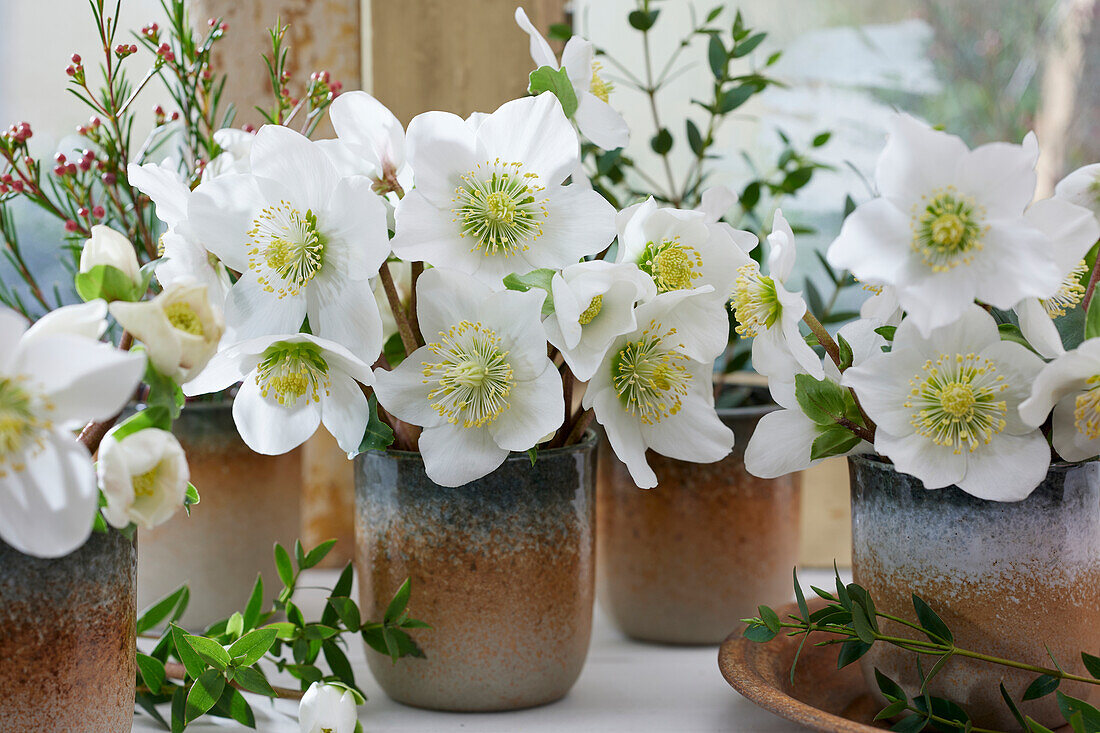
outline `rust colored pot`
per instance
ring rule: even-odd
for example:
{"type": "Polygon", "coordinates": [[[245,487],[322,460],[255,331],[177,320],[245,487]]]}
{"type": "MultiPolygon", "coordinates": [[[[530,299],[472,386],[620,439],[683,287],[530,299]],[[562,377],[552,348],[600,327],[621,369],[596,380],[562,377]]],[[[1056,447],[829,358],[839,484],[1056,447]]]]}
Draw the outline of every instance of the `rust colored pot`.
{"type": "Polygon", "coordinates": [[[357,458],[357,565],[362,610],[365,618],[381,618],[393,593],[407,576],[412,582],[410,613],[434,627],[414,634],[427,659],[405,658],[396,663],[369,648],[366,657],[374,677],[389,696],[404,704],[440,710],[485,711],[518,709],[551,702],[565,695],[579,675],[589,648],[594,596],[594,482],[595,436],[590,434],[583,444],[540,452],[533,467],[527,454],[513,454],[492,474],[458,488],[442,488],[427,478],[420,454],[394,451],[365,453],[357,458]]]}
{"type": "Polygon", "coordinates": [[[637,489],[625,465],[615,456],[606,440],[601,440],[598,475],[598,583],[600,604],[624,633],[639,640],[684,644],[719,644],[744,618],[755,615],[758,604],[781,606],[793,598],[791,573],[798,556],[800,494],[799,475],[762,480],[747,473],[744,466],[744,449],[759,419],[774,406],[721,409],[718,416],[736,433],[733,452],[720,462],[702,464],[680,461],[649,452],[647,458],[659,481],[656,489],[637,489]]]}
{"type": "Polygon", "coordinates": [[[277,577],[271,548],[276,541],[290,548],[300,533],[301,450],[278,456],[254,454],[239,437],[232,418],[232,403],[189,403],[172,429],[187,454],[192,482],[198,490],[201,500],[188,517],[183,511],[153,530],[139,532],[141,551],[138,567],[138,593],[140,608],[145,608],[185,583],[190,587],[190,602],[181,622],[186,628],[201,629],[244,608],[258,572],[262,572],[269,586],[277,577]]]}
{"type": "MultiPolygon", "coordinates": [[[[896,471],[891,464],[867,456],[849,457],[851,473],[854,577],[870,592],[879,610],[915,620],[911,596],[917,594],[948,624],[960,648],[1049,668],[1047,647],[1066,671],[1086,676],[1079,653],[1100,651],[1100,463],[1054,465],[1029,498],[1013,504],[980,500],[955,487],[928,491],[919,480],[896,471]]],[[[954,657],[928,686],[931,693],[962,705],[977,727],[1011,730],[1019,727],[998,692],[1001,682],[1017,702],[1036,674],[954,657]]],[[[867,683],[874,690],[874,667],[896,680],[912,695],[921,687],[912,654],[878,642],[860,661],[867,683]]],[[[1053,695],[1019,705],[1024,713],[1055,729],[1064,723],[1053,695]]],[[[1059,689],[1072,696],[1097,701],[1097,687],[1065,682],[1059,689]]],[[[909,636],[913,630],[886,621],[883,632],[909,636]]]]}
{"type": "Polygon", "coordinates": [[[0,541],[0,731],[129,733],[133,722],[135,673],[136,553],[134,544],[113,529],[106,533],[93,533],[85,545],[64,558],[43,559],[26,556],[0,541]]]}

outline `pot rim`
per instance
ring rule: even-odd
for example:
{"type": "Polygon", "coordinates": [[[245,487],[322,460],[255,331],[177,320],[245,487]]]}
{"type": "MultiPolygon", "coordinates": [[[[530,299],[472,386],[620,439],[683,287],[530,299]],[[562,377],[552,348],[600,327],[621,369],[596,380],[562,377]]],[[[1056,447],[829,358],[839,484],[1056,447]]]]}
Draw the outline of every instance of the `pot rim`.
{"type": "MultiPolygon", "coordinates": [[[[594,448],[598,441],[597,432],[590,427],[586,431],[584,440],[574,444],[551,449],[539,450],[538,456],[555,456],[594,448]]],[[[418,451],[410,451],[388,448],[364,451],[355,458],[365,455],[385,455],[401,460],[410,460],[423,461],[422,454],[418,451]]],[[[512,451],[504,461],[514,461],[519,460],[530,461],[529,454],[512,451]]]]}
{"type": "MultiPolygon", "coordinates": [[[[850,462],[859,462],[879,467],[884,470],[888,470],[894,473],[900,473],[896,468],[895,464],[886,457],[876,453],[865,453],[846,456],[850,462]]],[[[1048,469],[1048,473],[1057,471],[1060,472],[1069,470],[1092,463],[1096,463],[1099,460],[1095,458],[1082,462],[1052,461],[1048,469]]]]}

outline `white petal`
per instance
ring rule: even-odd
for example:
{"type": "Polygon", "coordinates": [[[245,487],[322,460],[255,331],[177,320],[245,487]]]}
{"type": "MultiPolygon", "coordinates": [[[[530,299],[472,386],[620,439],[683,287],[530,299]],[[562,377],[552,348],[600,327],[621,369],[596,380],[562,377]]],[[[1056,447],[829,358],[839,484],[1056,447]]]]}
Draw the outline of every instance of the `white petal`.
{"type": "Polygon", "coordinates": [[[1019,326],[1024,337],[1043,357],[1050,359],[1057,357],[1065,352],[1060,335],[1052,319],[1038,299],[1029,298],[1020,302],[1014,309],[1019,319],[1019,326]]]}
{"type": "Polygon", "coordinates": [[[615,234],[615,210],[598,192],[571,186],[554,187],[550,193],[548,207],[549,215],[544,222],[542,235],[533,241],[531,248],[524,256],[536,268],[542,267],[559,268],[576,262],[584,256],[598,253],[610,244],[615,234]]]}
{"type": "Polygon", "coordinates": [[[487,428],[465,428],[457,425],[446,424],[436,427],[425,428],[420,437],[419,445],[428,477],[439,486],[458,487],[486,476],[500,466],[509,455],[509,451],[497,446],[487,428]]]}
{"type": "Polygon", "coordinates": [[[832,267],[850,270],[855,276],[864,281],[890,283],[896,282],[899,271],[912,255],[910,221],[908,216],[885,198],[877,198],[862,204],[845,219],[838,237],[832,243],[827,252],[827,258],[832,267]]]}
{"type": "Polygon", "coordinates": [[[1045,366],[1033,381],[1030,397],[1021,403],[1019,410],[1021,417],[1027,424],[1037,427],[1043,423],[1054,405],[1068,395],[1088,389],[1087,379],[1100,372],[1100,339],[1091,339],[1084,342],[1075,350],[1066,353],[1045,366]]]}
{"type": "Polygon", "coordinates": [[[988,265],[984,273],[971,275],[977,281],[976,297],[1000,309],[1009,309],[1024,297],[1046,297],[1056,292],[1063,280],[1065,274],[1052,255],[1051,241],[1043,232],[1018,220],[997,220],[988,222],[984,238],[985,253],[988,265]]]}
{"type": "Polygon", "coordinates": [[[37,557],[52,558],[65,556],[83,545],[90,535],[98,500],[96,479],[90,455],[83,445],[63,434],[49,433],[44,439],[42,448],[30,457],[24,471],[10,471],[0,481],[0,538],[20,552],[37,557]]]}
{"type": "Polygon", "coordinates": [[[369,180],[359,176],[341,179],[336,187],[320,222],[322,230],[329,241],[326,251],[326,257],[330,256],[338,246],[345,250],[346,262],[344,276],[353,281],[361,281],[375,276],[390,252],[386,207],[382,198],[372,192],[369,180]]]}
{"type": "Polygon", "coordinates": [[[787,221],[783,216],[781,210],[777,209],[773,217],[772,232],[768,237],[768,242],[770,249],[768,264],[770,277],[784,283],[790,275],[795,263],[796,253],[796,247],[793,231],[787,221]]]}
{"type": "Polygon", "coordinates": [[[554,54],[546,40],[529,19],[522,7],[517,7],[514,15],[516,22],[530,37],[530,53],[532,58],[537,66],[549,66],[557,68],[558,64],[554,54]]]}
{"type": "Polygon", "coordinates": [[[451,113],[433,111],[418,115],[410,122],[407,132],[407,149],[408,161],[414,172],[416,187],[422,195],[435,205],[449,210],[457,188],[462,184],[461,176],[475,169],[477,164],[487,162],[477,159],[475,133],[461,118],[451,113]]]}
{"type": "Polygon", "coordinates": [[[96,340],[102,336],[106,329],[107,302],[101,298],[86,303],[64,306],[45,314],[28,329],[25,338],[33,338],[46,335],[68,334],[96,340]]]}
{"type": "Polygon", "coordinates": [[[728,210],[738,203],[739,199],[738,195],[725,185],[715,185],[703,192],[698,209],[704,213],[708,222],[713,223],[722,218],[728,210]]]}
{"type": "Polygon", "coordinates": [[[1030,432],[1033,428],[1023,422],[1018,412],[1019,405],[1030,395],[1032,386],[1044,366],[1043,360],[1029,349],[1018,343],[1010,341],[999,341],[986,347],[979,352],[979,356],[991,360],[1008,388],[999,394],[1007,403],[1008,410],[1005,418],[1007,423],[1005,432],[1016,435],[1030,432]]]}
{"type": "Polygon", "coordinates": [[[386,106],[364,91],[352,91],[341,94],[330,106],[329,115],[335,131],[341,140],[371,152],[371,160],[377,167],[380,175],[385,164],[391,166],[395,171],[403,165],[405,156],[405,134],[400,122],[386,106]]]}
{"type": "Polygon", "coordinates": [[[1092,210],[1096,216],[1100,217],[1100,191],[1097,187],[1097,183],[1100,179],[1100,163],[1094,163],[1077,169],[1069,174],[1056,185],[1054,194],[1058,197],[1079,206],[1092,210]]]}
{"type": "MultiPolygon", "coordinates": [[[[652,424],[642,424],[639,428],[648,447],[660,454],[680,460],[699,463],[711,463],[722,459],[730,453],[734,444],[734,434],[718,417],[711,402],[696,389],[683,397],[680,411],[676,415],[664,418],[652,424]]],[[[709,369],[696,370],[696,377],[710,377],[709,369]]],[[[701,387],[709,393],[710,387],[709,380],[701,387]]]]}
{"type": "Polygon", "coordinates": [[[893,351],[872,356],[858,366],[851,367],[844,372],[842,384],[854,389],[864,409],[879,428],[879,433],[889,432],[899,435],[905,435],[911,432],[912,409],[904,406],[911,390],[910,380],[920,373],[927,357],[917,350],[899,344],[893,351]]]}
{"type": "Polygon", "coordinates": [[[373,292],[362,283],[353,283],[338,277],[329,277],[311,284],[307,296],[307,309],[311,330],[318,336],[346,346],[358,359],[367,364],[374,364],[382,350],[382,322],[373,292]]]}
{"type": "Polygon", "coordinates": [[[919,479],[927,489],[937,489],[955,484],[963,478],[967,470],[967,456],[963,454],[955,454],[952,448],[937,446],[926,437],[913,433],[898,438],[885,432],[880,425],[876,433],[875,448],[878,453],[891,459],[898,471],[909,474],[919,479]]]}
{"type": "Polygon", "coordinates": [[[241,370],[238,354],[222,350],[215,355],[197,377],[181,386],[186,396],[194,396],[222,391],[242,380],[245,374],[241,370]]]}
{"type": "Polygon", "coordinates": [[[567,42],[563,50],[561,66],[566,70],[568,76],[578,95],[582,92],[590,89],[593,73],[593,63],[595,52],[593,44],[579,35],[574,35],[567,42]]]}
{"type": "Polygon", "coordinates": [[[388,411],[400,419],[411,424],[427,427],[443,424],[446,420],[431,407],[432,400],[428,396],[433,387],[425,381],[421,363],[431,357],[427,347],[421,347],[392,370],[374,369],[374,389],[380,404],[388,411]]]}
{"type": "Polygon", "coordinates": [[[589,92],[581,90],[578,94],[578,107],[574,116],[581,133],[599,147],[605,150],[612,150],[625,147],[629,142],[629,127],[621,114],[610,105],[589,92]]]}
{"type": "Polygon", "coordinates": [[[188,199],[191,192],[179,172],[165,165],[148,164],[140,165],[131,163],[127,169],[127,179],[130,185],[147,195],[155,204],[157,217],[171,228],[177,226],[187,218],[188,199]]]}
{"type": "Polygon", "coordinates": [[[1055,449],[1064,460],[1073,462],[1089,460],[1100,455],[1100,438],[1092,438],[1077,429],[1075,411],[1076,396],[1070,395],[1059,401],[1055,407],[1052,415],[1053,443],[1055,449]]]}
{"type": "Polygon", "coordinates": [[[998,218],[1004,216],[1018,217],[1033,199],[1035,193],[1036,179],[1035,167],[1039,152],[1034,134],[1030,132],[1021,146],[1003,142],[993,142],[976,148],[958,161],[957,185],[962,192],[974,196],[990,218],[998,218]]]}
{"type": "Polygon", "coordinates": [[[252,338],[267,334],[297,333],[305,319],[307,308],[307,298],[305,293],[281,297],[269,292],[257,281],[255,273],[247,270],[232,287],[227,298],[225,315],[227,338],[230,342],[252,338]]]}
{"type": "Polygon", "coordinates": [[[535,97],[525,97],[507,102],[497,109],[477,130],[477,152],[491,161],[497,158],[506,163],[521,162],[525,171],[537,173],[541,186],[548,187],[562,183],[576,167],[579,160],[579,144],[576,133],[564,113],[556,97],[548,92],[535,97]]]}
{"type": "Polygon", "coordinates": [[[0,373],[7,371],[16,353],[17,344],[19,344],[21,338],[28,328],[28,323],[23,317],[13,310],[0,306],[0,373]]]}
{"type": "Polygon", "coordinates": [[[321,418],[324,425],[337,441],[340,447],[345,453],[352,454],[357,452],[369,420],[369,406],[366,398],[357,382],[351,378],[340,374],[335,374],[331,377],[329,394],[323,399],[321,407],[321,418]]]}
{"type": "Polygon", "coordinates": [[[615,393],[612,389],[603,389],[591,399],[597,421],[604,426],[608,440],[616,456],[626,465],[635,484],[640,488],[655,488],[658,482],[655,474],[646,461],[646,444],[642,436],[638,420],[627,413],[615,393]]]}
{"type": "Polygon", "coordinates": [[[299,208],[317,211],[324,209],[339,179],[334,167],[325,153],[305,136],[287,127],[278,125],[264,125],[256,135],[251,147],[250,159],[251,173],[255,176],[275,181],[286,187],[294,196],[294,204],[299,208]]]}
{"type": "Polygon", "coordinates": [[[187,230],[212,253],[233,270],[245,273],[249,268],[248,257],[249,241],[247,233],[251,227],[255,214],[267,204],[255,178],[250,175],[239,174],[226,176],[201,184],[193,191],[188,203],[187,230]]]}
{"type": "Polygon", "coordinates": [[[504,291],[487,296],[477,307],[477,320],[494,331],[508,347],[510,364],[517,379],[531,379],[540,374],[547,363],[545,333],[540,324],[542,304],[546,295],[545,291],[536,288],[526,292],[504,291]]]}
{"type": "Polygon", "coordinates": [[[997,434],[989,445],[984,445],[968,456],[966,475],[955,483],[960,489],[979,498],[993,501],[1012,502],[1023,500],[1034,490],[1047,474],[1051,457],[1050,449],[1043,435],[1038,430],[1024,435],[997,434]]]}
{"type": "Polygon", "coordinates": [[[525,451],[535,446],[541,439],[557,430],[564,422],[565,410],[561,377],[556,368],[548,361],[542,373],[533,380],[515,383],[508,397],[509,407],[487,427],[497,445],[511,451],[525,451]]]}
{"type": "Polygon", "coordinates": [[[818,427],[799,410],[785,409],[768,413],[760,419],[746,447],[744,459],[746,470],[754,476],[769,479],[806,469],[814,463],[810,460],[811,446],[818,436],[818,427]]]}
{"type": "Polygon", "coordinates": [[[439,208],[422,195],[418,190],[412,190],[398,203],[395,213],[395,237],[389,242],[395,255],[406,261],[421,260],[433,266],[456,269],[469,273],[474,272],[479,262],[485,256],[477,252],[471,252],[469,244],[459,236],[460,232],[448,208],[439,208]]]}
{"type": "Polygon", "coordinates": [[[962,316],[973,304],[978,278],[963,265],[947,272],[932,273],[921,263],[914,263],[907,270],[920,269],[924,271],[919,280],[906,280],[898,279],[897,294],[900,307],[907,313],[906,321],[910,321],[927,337],[933,330],[948,327],[962,316]]]}
{"type": "Polygon", "coordinates": [[[432,341],[440,332],[444,332],[464,320],[474,319],[479,310],[480,304],[492,295],[492,290],[467,274],[442,268],[432,268],[424,272],[417,281],[417,314],[419,323],[427,341],[432,341]]]}
{"type": "Polygon", "coordinates": [[[294,407],[280,405],[262,395],[255,374],[251,372],[244,380],[234,400],[232,412],[239,433],[243,441],[255,452],[266,455],[277,455],[286,453],[303,443],[316,432],[321,418],[321,407],[315,402],[302,403],[294,407]]]}
{"type": "Polygon", "coordinates": [[[940,187],[954,183],[953,176],[958,163],[970,153],[960,137],[936,130],[906,114],[897,114],[890,121],[886,146],[877,160],[875,178],[882,196],[893,201],[898,208],[905,211],[922,196],[940,187]]]}
{"type": "Polygon", "coordinates": [[[1067,273],[1083,259],[1100,236],[1100,222],[1090,209],[1076,205],[1059,198],[1052,198],[1034,202],[1025,212],[1025,219],[1051,239],[1050,247],[1059,268],[1063,273],[1067,273]]]}

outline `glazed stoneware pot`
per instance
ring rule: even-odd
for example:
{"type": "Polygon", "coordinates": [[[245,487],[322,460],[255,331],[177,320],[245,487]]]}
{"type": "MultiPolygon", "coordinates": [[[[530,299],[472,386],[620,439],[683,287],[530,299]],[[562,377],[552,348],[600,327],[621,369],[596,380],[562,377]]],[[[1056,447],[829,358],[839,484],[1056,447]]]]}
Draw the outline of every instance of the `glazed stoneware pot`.
{"type": "Polygon", "coordinates": [[[582,444],[539,452],[534,466],[526,454],[513,454],[494,473],[458,488],[440,487],[427,478],[420,454],[396,451],[364,453],[356,459],[357,568],[363,617],[381,618],[392,595],[406,577],[412,579],[410,614],[432,625],[432,629],[413,632],[427,659],[405,658],[396,663],[369,648],[366,656],[374,677],[389,696],[404,704],[440,710],[487,711],[518,709],[551,702],[565,695],[580,674],[590,642],[594,594],[594,521],[595,436],[591,433],[582,444]]]}
{"type": "Polygon", "coordinates": [[[689,463],[650,453],[646,456],[660,483],[655,489],[638,489],[624,464],[616,458],[606,440],[601,440],[598,475],[598,594],[601,605],[623,632],[636,639],[677,644],[720,644],[743,618],[755,615],[758,604],[783,605],[793,597],[791,573],[798,556],[800,491],[798,474],[768,480],[754,477],[744,469],[744,450],[760,418],[774,406],[719,409],[719,416],[735,433],[734,451],[722,461],[709,464],[689,463]]]}
{"type": "Polygon", "coordinates": [[[301,450],[275,457],[255,454],[242,442],[233,423],[231,403],[188,403],[172,429],[187,454],[192,482],[200,492],[200,504],[192,508],[190,517],[180,511],[171,520],[153,530],[139,532],[138,594],[140,607],[145,608],[185,583],[190,587],[190,602],[181,622],[186,628],[201,629],[244,608],[258,572],[262,572],[268,588],[277,582],[272,545],[277,541],[290,548],[300,533],[301,450]]]}
{"type": "Polygon", "coordinates": [[[42,559],[26,556],[0,541],[0,731],[90,731],[120,733],[132,730],[135,676],[136,554],[134,543],[113,529],[106,533],[93,533],[85,545],[62,559],[42,559]]]}
{"type": "MultiPolygon", "coordinates": [[[[979,500],[954,487],[927,491],[918,479],[895,471],[892,465],[870,456],[849,458],[851,469],[854,577],[870,592],[880,610],[914,620],[911,593],[921,596],[945,621],[961,648],[1046,667],[1051,665],[1047,647],[1065,670],[1086,676],[1079,653],[1100,651],[1100,463],[1052,466],[1043,483],[1023,502],[1004,503],[979,500]]],[[[929,685],[932,694],[953,700],[969,712],[976,726],[1006,730],[1019,727],[998,693],[1001,681],[1016,701],[1037,675],[955,657],[929,685]]],[[[873,690],[873,670],[877,667],[913,694],[920,686],[912,654],[878,643],[860,660],[865,678],[873,690]]],[[[1021,704],[1021,710],[1051,728],[1064,724],[1053,696],[1021,704]]],[[[1064,683],[1059,689],[1073,696],[1097,701],[1097,687],[1064,683]]],[[[882,627],[899,634],[912,631],[888,622],[882,627]]]]}

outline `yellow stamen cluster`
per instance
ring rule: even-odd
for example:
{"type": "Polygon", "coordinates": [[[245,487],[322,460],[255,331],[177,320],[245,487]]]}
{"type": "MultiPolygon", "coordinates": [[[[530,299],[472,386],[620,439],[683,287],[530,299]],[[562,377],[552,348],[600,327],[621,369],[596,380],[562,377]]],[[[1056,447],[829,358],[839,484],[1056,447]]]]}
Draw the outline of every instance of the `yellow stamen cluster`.
{"type": "Polygon", "coordinates": [[[1054,296],[1040,301],[1048,315],[1053,319],[1063,316],[1071,309],[1075,308],[1083,299],[1086,289],[1081,283],[1081,279],[1089,270],[1086,262],[1082,260],[1068,273],[1054,296]]]}
{"type": "Polygon", "coordinates": [[[192,335],[201,336],[205,334],[201,319],[190,304],[183,302],[177,302],[166,305],[164,309],[169,322],[174,328],[192,335]]]}
{"type": "Polygon", "coordinates": [[[134,492],[136,498],[148,498],[154,496],[160,465],[159,464],[143,474],[132,476],[131,480],[134,492]]]}
{"type": "Polygon", "coordinates": [[[544,190],[538,183],[537,174],[523,171],[523,164],[518,162],[502,162],[499,158],[492,162],[487,162],[462,176],[462,185],[455,189],[452,212],[459,224],[461,237],[470,237],[476,241],[470,251],[480,251],[487,256],[502,254],[506,257],[529,249],[531,243],[543,234],[543,222],[549,215],[547,198],[541,195],[544,190]]]}
{"type": "Polygon", "coordinates": [[[279,298],[296,295],[323,269],[326,240],[319,230],[316,217],[310,209],[304,215],[283,199],[276,205],[265,207],[254,221],[248,233],[251,243],[248,253],[249,266],[266,292],[276,293],[279,298]]]}
{"type": "Polygon", "coordinates": [[[508,359],[509,352],[502,347],[502,340],[495,332],[479,323],[464,321],[439,334],[439,341],[428,344],[427,348],[438,360],[421,362],[425,384],[433,385],[428,395],[433,409],[452,424],[460,424],[466,428],[481,427],[492,422],[509,408],[508,397],[514,384],[513,371],[508,359]]]}
{"type": "Polygon", "coordinates": [[[614,85],[601,77],[599,72],[602,68],[602,64],[597,61],[593,61],[592,66],[592,77],[589,91],[596,97],[605,103],[609,102],[610,95],[614,89],[614,85]]]}
{"type": "Polygon", "coordinates": [[[8,468],[18,472],[25,468],[25,454],[41,449],[43,445],[42,439],[45,432],[51,427],[51,423],[37,414],[36,402],[24,385],[24,378],[0,377],[0,477],[6,476],[8,468]]]}
{"type": "Polygon", "coordinates": [[[993,437],[1006,427],[1007,402],[999,397],[1008,387],[1003,375],[998,374],[995,363],[974,353],[950,355],[942,354],[935,360],[927,360],[921,371],[910,380],[912,388],[904,407],[913,410],[910,421],[917,433],[927,438],[936,445],[953,448],[956,454],[961,454],[964,447],[970,452],[992,441],[993,437]]]}
{"type": "Polygon", "coordinates": [[[925,264],[936,272],[945,272],[957,266],[970,263],[975,253],[983,248],[982,240],[989,227],[983,224],[985,211],[970,198],[962,195],[952,186],[933,191],[931,195],[922,196],[920,203],[914,205],[911,219],[912,237],[912,248],[921,255],[925,264]]]}
{"type": "Polygon", "coordinates": [[[580,325],[587,325],[593,321],[598,316],[602,309],[602,295],[598,295],[592,298],[588,307],[580,314],[579,321],[580,325]]]}
{"type": "Polygon", "coordinates": [[[1078,395],[1075,401],[1074,422],[1076,429],[1091,440],[1100,437],[1100,375],[1094,375],[1086,380],[1089,387],[1088,391],[1078,395]]]}
{"type": "Polygon", "coordinates": [[[682,399],[687,393],[692,377],[686,366],[687,358],[683,351],[683,345],[675,340],[675,328],[664,329],[659,321],[653,320],[637,340],[626,343],[611,361],[611,374],[614,387],[626,411],[646,424],[658,423],[662,418],[679,413],[682,403],[682,399]]]}
{"type": "Polygon", "coordinates": [[[731,306],[738,324],[735,331],[742,336],[752,337],[772,326],[780,316],[782,308],[778,300],[774,281],[768,276],[762,274],[756,262],[741,266],[738,270],[739,274],[734,286],[731,306]]]}
{"type": "Polygon", "coordinates": [[[328,396],[330,388],[329,367],[318,347],[311,343],[277,342],[268,348],[257,368],[256,379],[264,398],[272,396],[279,405],[294,406],[304,397],[307,404],[320,401],[321,392],[328,396]]]}
{"type": "Polygon", "coordinates": [[[638,267],[652,277],[659,293],[692,288],[695,280],[701,277],[702,257],[695,248],[682,244],[678,236],[658,242],[648,242],[638,261],[638,267]]]}

